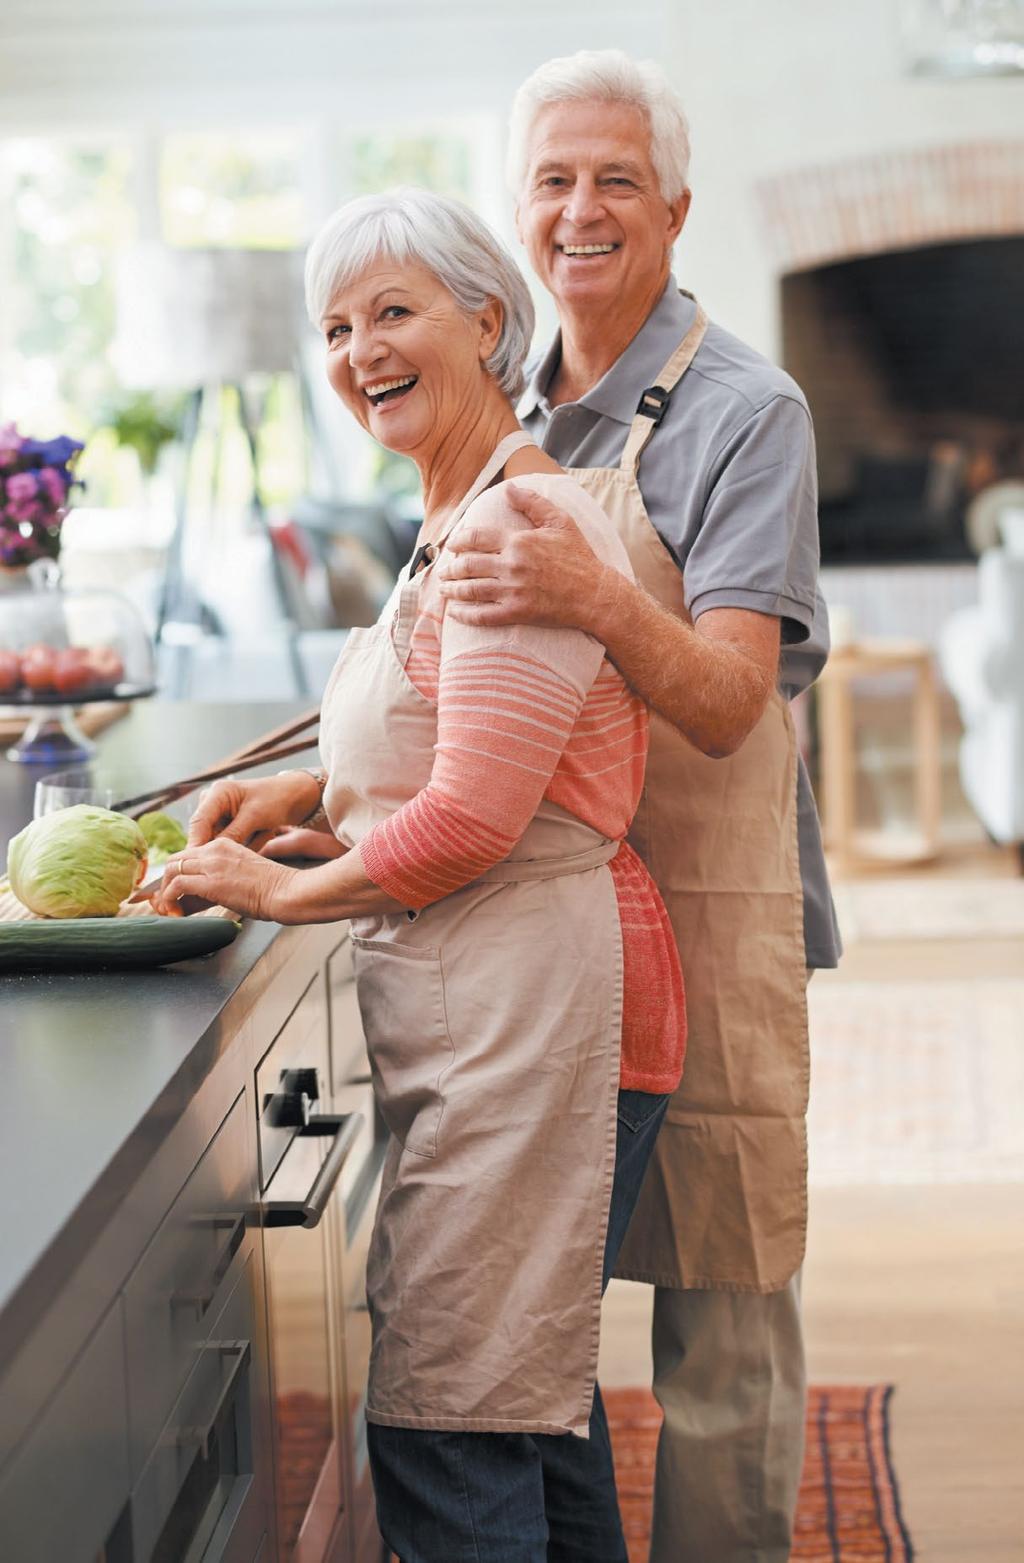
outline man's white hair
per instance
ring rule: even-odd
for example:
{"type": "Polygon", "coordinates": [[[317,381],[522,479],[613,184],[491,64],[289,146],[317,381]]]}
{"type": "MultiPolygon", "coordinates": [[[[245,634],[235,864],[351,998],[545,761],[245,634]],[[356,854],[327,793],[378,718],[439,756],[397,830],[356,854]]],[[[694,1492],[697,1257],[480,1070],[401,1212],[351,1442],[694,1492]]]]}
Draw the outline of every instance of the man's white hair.
{"type": "Polygon", "coordinates": [[[310,319],[317,330],[335,296],[376,261],[420,264],[432,273],[468,316],[480,312],[492,298],[502,307],[502,326],[497,345],[485,365],[504,393],[515,401],[524,387],[522,369],[534,331],[535,310],[525,281],[510,253],[481,218],[460,202],[409,186],[348,201],[325,222],[310,244],[305,260],[305,298],[310,319]]]}
{"type": "Polygon", "coordinates": [[[650,61],[637,61],[616,49],[598,51],[581,51],[571,56],[552,59],[538,68],[518,89],[511,109],[507,166],[508,183],[515,196],[520,194],[527,174],[529,137],[538,112],[550,104],[578,101],[601,101],[628,104],[644,113],[651,130],[651,157],[663,198],[671,204],[687,190],[690,156],[689,125],[679,100],[659,66],[650,61]]]}

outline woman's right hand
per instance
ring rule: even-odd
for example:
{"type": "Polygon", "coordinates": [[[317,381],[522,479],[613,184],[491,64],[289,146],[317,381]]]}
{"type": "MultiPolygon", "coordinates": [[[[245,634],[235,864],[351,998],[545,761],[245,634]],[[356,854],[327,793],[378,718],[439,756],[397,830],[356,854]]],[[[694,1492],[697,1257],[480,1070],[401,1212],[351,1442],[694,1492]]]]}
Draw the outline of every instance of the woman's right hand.
{"type": "Polygon", "coordinates": [[[319,784],[308,771],[296,770],[269,777],[244,780],[229,778],[218,780],[204,793],[189,823],[188,846],[199,846],[219,837],[234,840],[258,851],[280,828],[298,825],[317,808],[320,796],[319,784]]]}

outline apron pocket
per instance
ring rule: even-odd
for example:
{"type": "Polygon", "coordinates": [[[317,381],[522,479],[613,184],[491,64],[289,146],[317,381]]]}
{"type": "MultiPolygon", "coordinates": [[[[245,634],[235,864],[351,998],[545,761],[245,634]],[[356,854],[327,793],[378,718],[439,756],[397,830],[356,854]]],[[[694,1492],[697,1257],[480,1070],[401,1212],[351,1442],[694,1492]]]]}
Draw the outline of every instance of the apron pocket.
{"type": "Polygon", "coordinates": [[[362,939],[352,935],[353,957],[359,1003],[377,1100],[387,1128],[407,1151],[430,1158],[437,1154],[437,1138],[444,1107],[441,1091],[441,1078],[454,1060],[454,1049],[448,1029],[440,954],[436,949],[402,946],[386,940],[362,939]]]}

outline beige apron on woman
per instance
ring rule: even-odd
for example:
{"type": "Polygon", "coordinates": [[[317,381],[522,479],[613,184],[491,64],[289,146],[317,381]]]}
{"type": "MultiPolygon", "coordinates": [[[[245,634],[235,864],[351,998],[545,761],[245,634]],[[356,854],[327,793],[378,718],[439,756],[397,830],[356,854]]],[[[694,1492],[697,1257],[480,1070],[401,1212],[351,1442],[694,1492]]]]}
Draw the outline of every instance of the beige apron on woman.
{"type": "MultiPolygon", "coordinates": [[[[797,762],[794,732],[786,701],[776,690],[758,724],[735,755],[710,760],[653,712],[644,790],[629,841],[645,861],[666,903],[678,943],[686,986],[688,1039],[684,1078],[669,1107],[615,1274],[666,1286],[768,1292],[782,1288],[802,1262],[806,1228],[806,1108],[809,1077],[802,898],[797,841],[797,762]]],[[[647,515],[637,478],[640,456],[654,429],[661,397],[641,401],[617,469],[569,469],[615,524],[638,581],[664,608],[687,620],[682,573],[647,515]]],[[[707,317],[699,307],[692,327],[655,382],[665,393],[686,396],[685,374],[706,331],[707,317]]]]}
{"type": "MultiPolygon", "coordinates": [[[[359,999],[378,1100],[392,1134],[367,1269],[373,1336],[367,1417],[384,1425],[482,1431],[587,1432],[596,1371],[603,1257],[614,1166],[622,1004],[622,951],[617,902],[608,862],[619,846],[552,804],[544,804],[509,857],[463,889],[420,912],[354,919],[351,924],[359,999]]],[[[376,627],[352,630],[324,694],[321,747],[330,778],[324,800],[335,833],[350,847],[429,782],[437,734],[437,711],[403,671],[424,573],[410,578],[406,567],[376,627]]],[[[519,433],[502,441],[460,507],[459,516],[515,450],[533,441],[519,433]]]]}

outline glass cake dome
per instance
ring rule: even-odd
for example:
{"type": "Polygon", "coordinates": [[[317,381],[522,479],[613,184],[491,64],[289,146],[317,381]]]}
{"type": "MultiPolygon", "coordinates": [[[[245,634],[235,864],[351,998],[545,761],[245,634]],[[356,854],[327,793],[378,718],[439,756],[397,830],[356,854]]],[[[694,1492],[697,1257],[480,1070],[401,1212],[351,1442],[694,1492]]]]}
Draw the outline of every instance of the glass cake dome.
{"type": "Polygon", "coordinates": [[[88,758],[96,748],[75,725],[72,708],[95,702],[131,700],[148,696],[155,691],[153,647],[140,613],[128,599],[111,590],[64,590],[56,564],[40,560],[24,570],[0,572],[0,705],[8,716],[25,713],[29,718],[27,730],[7,755],[13,760],[51,763],[88,758]]]}

